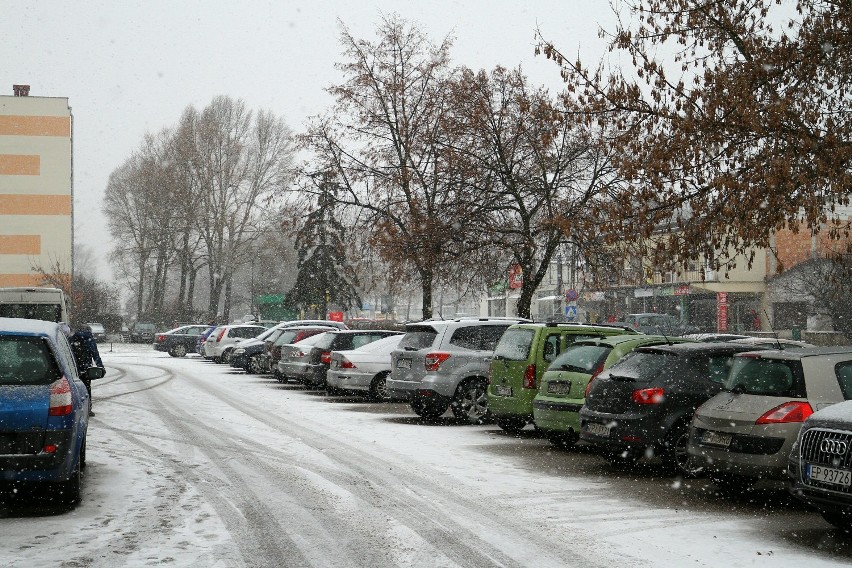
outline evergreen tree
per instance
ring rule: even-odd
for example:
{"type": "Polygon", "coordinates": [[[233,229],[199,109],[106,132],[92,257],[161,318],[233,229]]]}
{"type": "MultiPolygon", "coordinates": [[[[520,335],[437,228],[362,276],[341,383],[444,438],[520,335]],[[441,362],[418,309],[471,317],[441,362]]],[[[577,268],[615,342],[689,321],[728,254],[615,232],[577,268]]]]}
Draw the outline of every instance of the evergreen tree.
{"type": "Polygon", "coordinates": [[[320,185],[317,207],[308,214],[303,225],[296,233],[296,247],[298,255],[298,272],[295,286],[287,296],[287,304],[292,307],[312,308],[324,318],[328,310],[329,304],[335,304],[345,311],[355,305],[360,306],[361,302],[357,289],[358,283],[354,268],[348,264],[346,257],[345,228],[335,216],[335,203],[332,184],[324,179],[320,185]]]}

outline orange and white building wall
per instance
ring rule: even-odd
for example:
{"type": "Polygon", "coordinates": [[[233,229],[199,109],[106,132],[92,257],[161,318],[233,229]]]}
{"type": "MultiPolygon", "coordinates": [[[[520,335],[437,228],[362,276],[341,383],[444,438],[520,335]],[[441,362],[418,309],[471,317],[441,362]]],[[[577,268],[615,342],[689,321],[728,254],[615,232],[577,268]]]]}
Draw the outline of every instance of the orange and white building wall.
{"type": "Polygon", "coordinates": [[[38,268],[52,274],[58,267],[62,273],[72,274],[73,250],[72,116],[67,98],[29,96],[29,86],[15,85],[14,96],[0,96],[0,286],[35,286],[41,284],[38,268]]]}

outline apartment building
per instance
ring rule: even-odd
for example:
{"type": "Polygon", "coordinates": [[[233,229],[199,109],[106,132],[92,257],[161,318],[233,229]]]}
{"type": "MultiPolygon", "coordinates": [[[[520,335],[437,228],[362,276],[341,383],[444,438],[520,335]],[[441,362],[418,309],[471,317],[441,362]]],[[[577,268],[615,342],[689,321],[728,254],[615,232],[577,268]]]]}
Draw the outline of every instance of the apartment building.
{"type": "Polygon", "coordinates": [[[73,225],[72,115],[67,98],[31,96],[29,85],[13,85],[13,96],[0,95],[0,286],[29,286],[42,284],[39,268],[49,273],[72,274],[73,225]]]}

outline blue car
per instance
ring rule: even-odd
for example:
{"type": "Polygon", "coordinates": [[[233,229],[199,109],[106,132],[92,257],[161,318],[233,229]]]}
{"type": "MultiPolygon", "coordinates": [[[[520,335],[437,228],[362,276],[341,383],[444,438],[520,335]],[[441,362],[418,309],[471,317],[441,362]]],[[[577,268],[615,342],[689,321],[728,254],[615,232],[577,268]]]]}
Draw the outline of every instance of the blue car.
{"type": "Polygon", "coordinates": [[[218,326],[216,325],[210,325],[207,329],[202,332],[197,338],[196,343],[196,352],[203,357],[204,356],[203,345],[204,343],[211,334],[218,326]]]}
{"type": "MultiPolygon", "coordinates": [[[[44,483],[55,490],[58,500],[69,504],[80,501],[81,470],[85,465],[86,437],[90,407],[90,402],[86,387],[79,376],[69,343],[58,323],[15,318],[0,318],[0,481],[44,483]]],[[[87,369],[86,378],[90,380],[103,377],[105,370],[99,366],[87,369]]]]}

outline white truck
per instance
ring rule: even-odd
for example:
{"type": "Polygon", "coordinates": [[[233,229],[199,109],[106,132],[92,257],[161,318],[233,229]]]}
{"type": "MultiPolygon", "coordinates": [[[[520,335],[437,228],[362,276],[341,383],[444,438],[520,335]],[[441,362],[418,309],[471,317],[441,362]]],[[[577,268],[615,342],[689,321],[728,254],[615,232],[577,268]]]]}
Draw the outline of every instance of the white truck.
{"type": "Polygon", "coordinates": [[[0,289],[0,317],[35,319],[70,324],[67,299],[63,291],[59,288],[37,287],[9,287],[0,289]]]}

